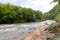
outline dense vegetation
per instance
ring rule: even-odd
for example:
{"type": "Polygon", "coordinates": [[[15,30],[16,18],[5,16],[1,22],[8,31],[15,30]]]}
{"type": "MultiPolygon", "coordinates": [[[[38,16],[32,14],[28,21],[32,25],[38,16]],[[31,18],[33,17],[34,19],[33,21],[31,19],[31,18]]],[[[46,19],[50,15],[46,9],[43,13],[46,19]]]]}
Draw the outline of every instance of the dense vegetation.
{"type": "Polygon", "coordinates": [[[0,24],[3,23],[14,23],[27,22],[32,22],[41,21],[47,19],[55,20],[60,23],[60,17],[59,19],[60,15],[60,1],[58,0],[54,0],[54,2],[58,2],[58,4],[52,9],[47,13],[44,13],[44,16],[41,11],[37,10],[34,10],[30,8],[24,8],[20,6],[13,5],[9,4],[4,4],[0,3],[0,24]]]}
{"type": "Polygon", "coordinates": [[[0,3],[0,23],[14,23],[27,22],[31,22],[40,21],[44,20],[44,17],[41,11],[37,10],[37,11],[30,8],[24,8],[20,6],[17,6],[9,4],[4,4],[0,3]]]}
{"type": "Polygon", "coordinates": [[[52,19],[53,21],[53,19],[60,23],[60,1],[59,3],[58,1],[60,0],[57,1],[57,0],[53,0],[58,2],[58,4],[51,10],[47,13],[45,15],[46,19],[52,19]]]}
{"type": "Polygon", "coordinates": [[[46,40],[60,40],[60,0],[54,0],[54,2],[58,2],[58,4],[49,12],[45,14],[45,17],[48,19],[52,19],[57,20],[55,21],[59,23],[57,23],[52,24],[45,30],[48,30],[49,33],[47,33],[47,37],[46,40]]]}

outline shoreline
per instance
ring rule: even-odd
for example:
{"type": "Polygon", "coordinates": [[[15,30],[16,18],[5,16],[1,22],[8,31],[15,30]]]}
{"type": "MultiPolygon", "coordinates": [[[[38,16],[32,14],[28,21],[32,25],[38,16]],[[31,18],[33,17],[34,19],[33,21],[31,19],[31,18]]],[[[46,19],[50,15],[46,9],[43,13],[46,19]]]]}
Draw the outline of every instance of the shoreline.
{"type": "Polygon", "coordinates": [[[39,27],[35,29],[34,29],[31,31],[27,33],[27,35],[22,36],[24,37],[19,38],[19,40],[43,40],[47,38],[43,35],[46,35],[45,31],[44,33],[45,29],[49,26],[48,25],[44,25],[39,27]],[[37,39],[37,37],[38,37],[38,38],[37,39]]]}

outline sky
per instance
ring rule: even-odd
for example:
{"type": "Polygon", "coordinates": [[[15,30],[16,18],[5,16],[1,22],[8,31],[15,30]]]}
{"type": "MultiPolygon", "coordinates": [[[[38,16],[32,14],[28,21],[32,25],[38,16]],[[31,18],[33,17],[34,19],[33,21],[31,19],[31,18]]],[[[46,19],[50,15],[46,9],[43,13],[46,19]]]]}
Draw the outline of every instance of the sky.
{"type": "Polygon", "coordinates": [[[57,6],[57,3],[52,3],[51,4],[52,0],[0,0],[0,2],[4,3],[8,3],[12,4],[17,5],[28,8],[31,8],[35,10],[39,10],[43,12],[47,12],[52,9],[56,4],[57,6]]]}

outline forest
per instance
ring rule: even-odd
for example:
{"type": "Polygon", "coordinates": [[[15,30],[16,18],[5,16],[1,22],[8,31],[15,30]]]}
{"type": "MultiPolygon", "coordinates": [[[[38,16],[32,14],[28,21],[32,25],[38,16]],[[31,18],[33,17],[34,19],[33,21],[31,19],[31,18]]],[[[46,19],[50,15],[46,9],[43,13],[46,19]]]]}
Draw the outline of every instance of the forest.
{"type": "Polygon", "coordinates": [[[48,12],[44,14],[46,19],[55,20],[56,21],[55,25],[54,23],[50,25],[47,29],[51,34],[52,36],[50,38],[48,35],[47,40],[60,40],[60,0],[53,0],[53,2],[57,2],[59,3],[48,12]],[[52,33],[56,35],[53,36],[52,33]]]}
{"type": "Polygon", "coordinates": [[[12,23],[16,23],[29,22],[33,22],[45,20],[43,15],[41,11],[37,10],[34,10],[30,8],[24,8],[20,6],[13,5],[9,4],[6,4],[0,3],[0,24],[6,24],[4,23],[8,24],[12,23]]]}
{"type": "Polygon", "coordinates": [[[44,14],[46,19],[54,20],[59,23],[60,23],[60,0],[54,0],[54,2],[58,2],[59,3],[48,12],[44,14]]]}
{"type": "Polygon", "coordinates": [[[59,3],[48,12],[43,14],[40,10],[34,10],[30,8],[25,8],[23,7],[10,4],[9,3],[7,4],[0,3],[0,24],[3,24],[8,23],[6,24],[13,23],[17,23],[30,22],[36,22],[45,20],[49,19],[50,20],[54,20],[58,22],[59,24],[60,22],[60,4],[59,0],[55,0],[52,2],[57,2],[59,3]]]}

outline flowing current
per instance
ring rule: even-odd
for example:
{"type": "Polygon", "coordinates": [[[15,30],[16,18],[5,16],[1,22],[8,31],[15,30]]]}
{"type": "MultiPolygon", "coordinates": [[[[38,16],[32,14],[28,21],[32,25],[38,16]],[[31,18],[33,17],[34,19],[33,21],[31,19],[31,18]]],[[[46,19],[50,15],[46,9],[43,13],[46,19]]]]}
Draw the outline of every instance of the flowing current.
{"type": "Polygon", "coordinates": [[[14,24],[0,24],[0,40],[17,40],[23,36],[23,35],[27,35],[28,32],[32,31],[32,29],[34,29],[40,26],[42,26],[46,24],[47,23],[48,24],[55,23],[55,21],[51,20],[48,20],[40,22],[26,23],[14,24]]]}

